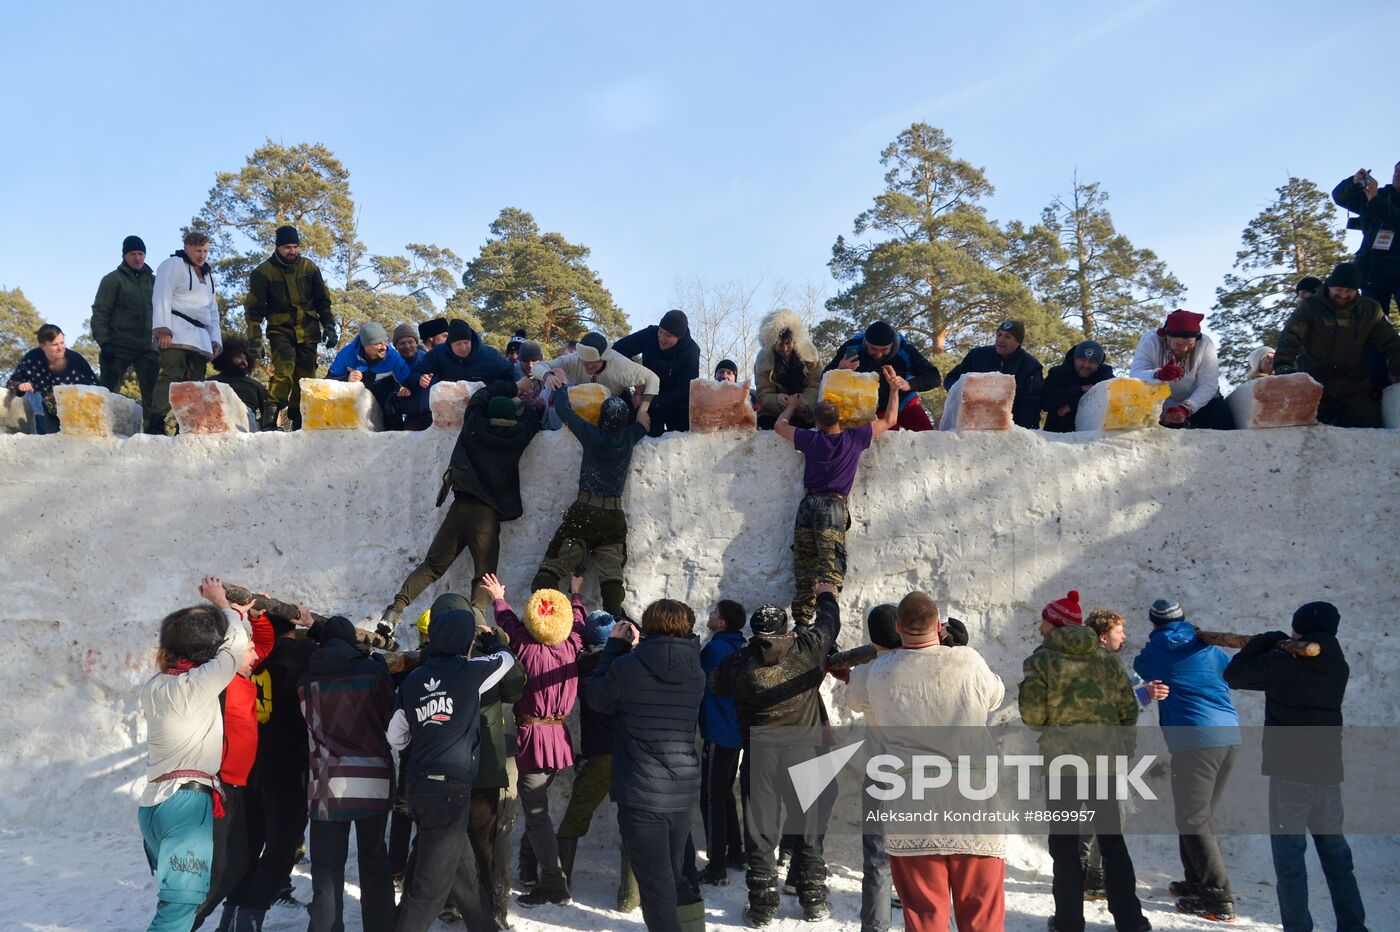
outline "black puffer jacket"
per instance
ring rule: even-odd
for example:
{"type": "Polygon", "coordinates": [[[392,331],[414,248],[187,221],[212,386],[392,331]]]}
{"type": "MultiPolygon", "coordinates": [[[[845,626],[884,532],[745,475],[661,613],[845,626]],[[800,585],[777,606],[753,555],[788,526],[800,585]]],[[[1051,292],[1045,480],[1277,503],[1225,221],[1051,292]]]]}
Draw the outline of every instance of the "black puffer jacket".
{"type": "Polygon", "coordinates": [[[754,635],[744,647],[727,657],[709,678],[710,689],[716,696],[732,696],[739,719],[743,744],[748,748],[751,728],[770,725],[793,725],[815,727],[826,723],[818,689],[825,675],[824,661],[840,632],[840,609],[833,595],[824,592],[818,599],[815,619],[811,625],[798,627],[794,632],[778,636],[754,635]]]}
{"type": "MultiPolygon", "coordinates": [[[[616,723],[614,716],[599,711],[585,701],[580,707],[580,757],[587,758],[614,754],[616,723]]],[[[586,683],[593,676],[602,660],[604,646],[585,646],[578,655],[577,664],[579,682],[586,683]]]]}
{"type": "Polygon", "coordinates": [[[1016,391],[1012,405],[1013,422],[1018,426],[1029,429],[1036,429],[1040,427],[1041,398],[1044,380],[1042,364],[1021,346],[1008,357],[1002,357],[993,345],[974,347],[947,376],[943,387],[950,390],[965,373],[999,373],[1013,375],[1016,381],[1016,391]]]}
{"type": "Polygon", "coordinates": [[[584,701],[597,712],[616,716],[616,736],[611,774],[611,797],[617,804],[651,812],[688,812],[695,804],[700,792],[701,772],[695,741],[705,682],[696,638],[653,635],[644,637],[634,650],[621,638],[609,638],[596,670],[584,685],[584,701]]]}
{"type": "Polygon", "coordinates": [[[660,387],[652,406],[674,407],[678,410],[687,410],[691,380],[699,377],[700,349],[695,340],[688,334],[670,349],[663,350],[660,346],[658,325],[651,325],[613,343],[611,348],[623,356],[634,359],[640,355],[642,364],[658,376],[660,387]]]}
{"type": "Polygon", "coordinates": [[[528,445],[540,429],[539,415],[532,406],[527,406],[513,426],[492,425],[486,411],[492,392],[481,389],[471,397],[466,408],[463,424],[450,460],[454,494],[476,498],[492,508],[504,522],[518,518],[524,513],[520,493],[519,461],[528,445]]]}
{"type": "Polygon", "coordinates": [[[1317,643],[1322,651],[1317,657],[1299,658],[1274,648],[1289,636],[1280,631],[1256,636],[1233,657],[1222,673],[1231,689],[1256,690],[1265,692],[1265,708],[1262,773],[1301,783],[1318,784],[1339,784],[1343,781],[1342,728],[1342,707],[1350,670],[1337,638],[1327,634],[1308,635],[1307,640],[1317,643]],[[1283,731],[1285,727],[1304,728],[1304,731],[1283,731]]]}
{"type": "Polygon", "coordinates": [[[1086,379],[1080,377],[1076,371],[1073,355],[1077,346],[1067,351],[1063,362],[1050,369],[1045,378],[1041,405],[1046,414],[1042,430],[1049,432],[1074,432],[1078,405],[1084,393],[1082,387],[1094,385],[1113,378],[1115,374],[1112,366],[1102,362],[1094,373],[1086,379]],[[1059,415],[1058,410],[1067,404],[1071,410],[1065,415],[1059,415]]]}

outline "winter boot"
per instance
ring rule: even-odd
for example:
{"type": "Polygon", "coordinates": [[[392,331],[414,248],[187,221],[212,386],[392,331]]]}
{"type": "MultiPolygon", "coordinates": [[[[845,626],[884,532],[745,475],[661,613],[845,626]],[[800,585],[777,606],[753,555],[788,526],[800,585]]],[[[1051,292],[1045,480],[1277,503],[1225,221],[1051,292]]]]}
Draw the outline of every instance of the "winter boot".
{"type": "Polygon", "coordinates": [[[533,908],[547,904],[558,905],[566,905],[572,900],[567,886],[550,887],[541,882],[528,892],[517,897],[517,904],[524,908],[533,908]]]}
{"type": "Polygon", "coordinates": [[[697,901],[692,903],[677,906],[677,915],[681,932],[705,932],[705,914],[703,901],[697,901]]]}
{"type": "Polygon", "coordinates": [[[636,878],[624,849],[620,849],[620,881],[616,899],[617,911],[624,913],[630,913],[640,907],[640,893],[636,878]]]}
{"type": "Polygon", "coordinates": [[[560,865],[567,885],[572,889],[572,876],[579,838],[557,837],[557,842],[560,865]]]}
{"type": "Polygon", "coordinates": [[[824,882],[815,884],[809,883],[804,883],[799,886],[798,899],[803,911],[804,920],[810,922],[819,922],[830,918],[830,911],[828,903],[828,890],[826,884],[824,882]]]}
{"type": "Polygon", "coordinates": [[[750,872],[745,876],[749,894],[748,904],[744,912],[745,924],[753,928],[765,927],[775,919],[780,903],[780,897],[776,875],[766,875],[750,872]]]}
{"type": "Polygon", "coordinates": [[[244,907],[238,909],[233,928],[233,932],[262,932],[265,912],[261,910],[251,909],[244,907]]]}
{"type": "Polygon", "coordinates": [[[1204,895],[1178,897],[1176,908],[1178,912],[1206,919],[1210,921],[1224,923],[1233,923],[1238,920],[1231,901],[1211,897],[1204,895]]]}
{"type": "Polygon", "coordinates": [[[720,886],[727,886],[727,868],[721,863],[711,862],[698,874],[698,882],[703,885],[720,886]]]}
{"type": "Polygon", "coordinates": [[[382,612],[380,622],[387,625],[392,629],[397,625],[403,613],[404,608],[393,602],[382,612]]]}
{"type": "Polygon", "coordinates": [[[1195,896],[1198,892],[1196,884],[1186,880],[1174,881],[1169,884],[1168,891],[1171,896],[1179,898],[1189,896],[1195,896]]]}
{"type": "Polygon", "coordinates": [[[493,882],[492,889],[492,910],[495,921],[499,929],[509,929],[509,901],[510,891],[508,881],[493,882]]]}

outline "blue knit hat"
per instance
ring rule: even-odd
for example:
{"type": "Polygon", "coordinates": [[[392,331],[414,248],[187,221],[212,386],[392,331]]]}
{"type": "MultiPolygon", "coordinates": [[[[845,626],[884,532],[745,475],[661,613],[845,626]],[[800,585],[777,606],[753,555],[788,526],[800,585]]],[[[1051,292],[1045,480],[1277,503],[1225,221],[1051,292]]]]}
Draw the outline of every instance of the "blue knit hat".
{"type": "Polygon", "coordinates": [[[599,610],[590,613],[586,618],[583,639],[584,645],[595,646],[604,644],[611,634],[615,621],[612,615],[604,611],[599,610]]]}
{"type": "Polygon", "coordinates": [[[1149,619],[1153,625],[1162,625],[1175,620],[1180,620],[1184,618],[1184,612],[1178,603],[1174,600],[1164,598],[1154,601],[1149,612],[1149,619]]]}

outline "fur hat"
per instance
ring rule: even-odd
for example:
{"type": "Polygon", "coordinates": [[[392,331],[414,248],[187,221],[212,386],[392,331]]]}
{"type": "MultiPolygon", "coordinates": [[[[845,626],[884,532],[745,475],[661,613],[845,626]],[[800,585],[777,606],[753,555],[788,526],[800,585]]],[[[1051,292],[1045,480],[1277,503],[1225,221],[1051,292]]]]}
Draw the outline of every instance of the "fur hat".
{"type": "Polygon", "coordinates": [[[1247,359],[1247,376],[1253,376],[1260,373],[1263,359],[1267,356],[1275,355],[1274,348],[1266,346],[1260,346],[1251,352],[1247,359]]]}
{"type": "Polygon", "coordinates": [[[417,325],[417,329],[420,339],[427,340],[439,334],[448,332],[449,328],[449,324],[446,318],[438,317],[423,322],[417,325]]]}
{"type": "Polygon", "coordinates": [[[778,308],[768,313],[761,319],[759,327],[759,348],[754,372],[771,372],[774,360],[773,349],[785,332],[790,334],[794,344],[793,351],[800,360],[809,365],[818,364],[818,354],[800,317],[790,308],[778,308]]]}
{"type": "Polygon", "coordinates": [[[570,601],[562,592],[554,589],[540,589],[532,594],[525,607],[524,625],[530,636],[537,642],[545,646],[551,646],[561,643],[568,638],[573,626],[573,613],[570,601]]]}

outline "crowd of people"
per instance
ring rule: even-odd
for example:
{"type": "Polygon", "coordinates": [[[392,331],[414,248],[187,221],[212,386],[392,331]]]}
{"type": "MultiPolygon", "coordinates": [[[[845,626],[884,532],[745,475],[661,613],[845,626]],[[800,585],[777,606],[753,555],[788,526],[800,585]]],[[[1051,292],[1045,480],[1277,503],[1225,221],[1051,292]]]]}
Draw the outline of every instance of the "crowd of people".
{"type": "MultiPolygon", "coordinates": [[[[116,392],[134,369],[149,433],[171,433],[178,428],[170,414],[169,385],[206,379],[210,365],[249,408],[251,422],[262,429],[300,426],[299,381],[318,374],[318,343],[334,350],[341,339],[328,290],[315,263],[301,254],[299,231],[287,224],[276,229],[274,252],[251,272],[243,304],[246,334],[222,334],[208,235],[187,231],[182,247],[151,272],[141,238],[125,237],[122,264],[102,278],[92,307],[91,330],[100,351],[98,373],[65,345],[62,329],[47,323],[35,334],[39,345],[24,356],[8,381],[5,406],[23,409],[35,432],[53,432],[59,425],[52,387],[61,384],[98,384],[116,392]],[[250,375],[266,354],[269,361],[267,387],[250,375]]],[[[440,318],[392,329],[371,321],[333,355],[326,377],[365,384],[375,397],[389,429],[420,430],[430,425],[429,390],[436,381],[517,382],[522,402],[536,407],[544,430],[562,427],[553,400],[563,387],[595,382],[626,402],[649,436],[689,429],[689,385],[700,376],[701,352],[682,310],[670,310],[657,323],[612,341],[598,332],[568,342],[548,361],[541,345],[517,331],[500,353],[465,321],[440,318]]],[[[1400,378],[1400,339],[1389,318],[1392,301],[1400,305],[1400,162],[1391,183],[1383,186],[1363,168],[1337,185],[1331,195],[1364,234],[1354,262],[1340,263],[1324,281],[1309,275],[1295,285],[1296,305],[1273,346],[1259,346],[1250,354],[1247,379],[1305,371],[1325,387],[1317,418],[1324,423],[1356,428],[1381,426],[1380,393],[1400,378]]],[[[1090,339],[1077,343],[1049,373],[1025,348],[1025,324],[1011,319],[998,324],[991,344],[975,347],[944,377],[895,327],[879,320],[845,342],[824,367],[801,319],[782,308],[762,320],[753,371],[753,399],[760,429],[773,428],[789,397],[799,397],[790,423],[810,427],[822,374],[837,368],[869,373],[892,367],[897,380],[880,384],[879,411],[893,388],[899,395],[898,428],[917,431],[935,429],[918,393],[953,387],[964,374],[995,372],[1014,376],[1013,423],[1028,429],[1071,432],[1081,393],[1115,374],[1102,346],[1090,339]]],[[[1203,315],[1179,309],[1142,337],[1124,372],[1134,378],[1171,384],[1159,421],[1166,427],[1232,429],[1233,419],[1221,391],[1216,344],[1202,332],[1203,315]]],[[[741,368],[728,358],[716,364],[712,378],[737,382],[741,368]]]]}
{"type": "MultiPolygon", "coordinates": [[[[624,605],[628,523],[622,503],[633,451],[648,430],[627,400],[611,395],[591,424],[558,392],[553,409],[583,448],[577,487],[519,613],[496,575],[501,523],[522,514],[519,462],[542,423],[515,380],[501,378],[470,398],[443,491],[454,500],[424,563],[413,571],[382,615],[393,624],[466,548],[474,562],[471,598],[447,593],[418,617],[419,662],[393,674],[344,616],[278,618],[230,604],[219,580],[207,577],[200,589],[212,605],[181,609],[162,621],[157,673],[141,692],[150,750],[139,824],[161,890],[152,929],[190,929],[220,910],[220,932],[260,929],[273,903],[286,896],[299,842],[309,838],[311,930],[341,929],[350,830],[357,838],[361,914],[366,930],[424,930],[442,916],[479,931],[508,927],[513,884],[518,908],[569,904],[578,847],[605,797],[616,803],[620,844],[616,909],[640,910],[647,929],[692,932],[705,926],[703,890],[741,869],[749,897],[742,919],[756,929],[777,919],[786,890],[810,923],[831,917],[822,805],[794,831],[775,828],[774,811],[795,808],[784,767],[750,765],[754,730],[791,727],[806,735],[832,721],[822,687],[829,675],[846,680],[846,703],[902,754],[938,750],[908,745],[910,726],[984,726],[1006,700],[1005,684],[930,596],[917,591],[868,612],[872,662],[845,673],[830,664],[840,633],[851,491],[864,451],[902,419],[908,382],[888,351],[877,354],[884,401],[877,421],[844,428],[831,401],[810,406],[811,427],[794,427],[805,396],[788,392],[771,427],[803,455],[803,494],[795,520],[793,599],[753,611],[725,598],[710,610],[703,644],[692,608],[671,598],[652,602],[635,623],[624,605]],[[568,808],[556,822],[549,789],[570,768],[575,770],[568,808]],[[589,613],[581,595],[587,573],[596,573],[603,608],[589,613]],[[518,809],[525,830],[512,878],[511,837],[518,809]],[[579,710],[577,746],[568,719],[579,710]],[[692,829],[698,807],[704,848],[692,829]]],[[[1212,819],[1241,743],[1230,689],[1264,690],[1267,727],[1340,726],[1348,668],[1337,635],[1341,616],[1329,602],[1308,603],[1293,614],[1292,631],[1259,635],[1232,658],[1202,640],[1177,603],[1159,599],[1147,613],[1153,630],[1131,673],[1114,656],[1124,646],[1124,615],[1101,609],[1084,616],[1077,591],[1045,605],[1015,699],[1022,722],[1040,730],[1047,760],[1064,726],[1132,726],[1154,699],[1167,735],[1183,877],[1170,886],[1179,911],[1215,922],[1235,922],[1234,894],[1212,819]],[[1320,655],[1304,659],[1277,648],[1299,638],[1320,646],[1320,655]]],[[[862,929],[884,932],[896,904],[908,930],[990,932],[1004,928],[1005,847],[1001,836],[887,829],[862,837],[862,929]]],[[[1265,750],[1279,907],[1287,929],[1309,929],[1305,834],[1312,831],[1340,929],[1364,929],[1364,912],[1340,818],[1340,743],[1306,757],[1265,750]]],[[[1085,899],[1103,899],[1122,932],[1149,930],[1116,806],[1109,806],[1087,832],[1068,820],[1048,837],[1054,869],[1052,931],[1083,932],[1085,899]]],[[[1057,785],[1063,807],[1093,807],[1095,798],[1070,778],[1057,785]]],[[[786,750],[794,764],[824,751],[800,742],[786,750]]]]}

